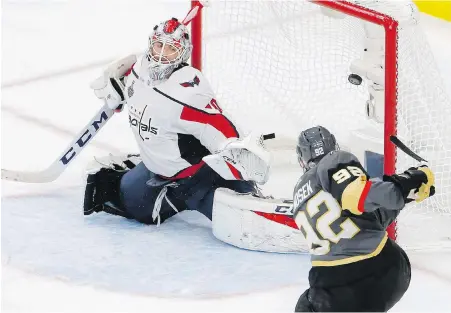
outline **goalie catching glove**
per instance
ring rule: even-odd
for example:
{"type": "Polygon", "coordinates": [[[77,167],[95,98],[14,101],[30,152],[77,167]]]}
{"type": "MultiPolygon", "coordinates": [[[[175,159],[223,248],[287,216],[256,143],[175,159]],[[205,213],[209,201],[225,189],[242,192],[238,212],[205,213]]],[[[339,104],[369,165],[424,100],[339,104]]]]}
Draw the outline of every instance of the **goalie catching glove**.
{"type": "Polygon", "coordinates": [[[95,95],[100,99],[104,99],[109,107],[114,110],[121,111],[124,103],[125,103],[125,95],[124,91],[125,87],[123,80],[126,74],[137,60],[136,55],[129,55],[129,56],[114,62],[108,66],[104,73],[90,84],[90,88],[94,90],[95,95]]]}
{"type": "Polygon", "coordinates": [[[420,167],[412,167],[400,174],[396,174],[389,176],[384,176],[384,181],[391,181],[401,190],[405,203],[408,203],[414,200],[417,202],[420,202],[431,196],[435,195],[435,178],[433,172],[426,166],[422,166],[420,167]]]}
{"type": "Polygon", "coordinates": [[[227,180],[239,180],[254,181],[259,184],[265,184],[269,178],[269,174],[271,161],[271,155],[264,145],[263,135],[252,133],[243,138],[231,138],[227,141],[219,152],[202,158],[211,168],[223,178],[227,180]]]}

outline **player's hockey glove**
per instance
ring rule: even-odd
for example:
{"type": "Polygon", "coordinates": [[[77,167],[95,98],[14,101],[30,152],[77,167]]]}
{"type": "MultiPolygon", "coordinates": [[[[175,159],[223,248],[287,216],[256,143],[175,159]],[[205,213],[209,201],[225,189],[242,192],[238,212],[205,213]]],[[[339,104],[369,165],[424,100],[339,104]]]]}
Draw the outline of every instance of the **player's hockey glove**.
{"type": "Polygon", "coordinates": [[[400,189],[404,199],[405,204],[415,200],[416,202],[420,202],[431,196],[435,195],[435,178],[433,172],[426,166],[422,166],[420,167],[412,167],[400,174],[395,174],[390,176],[384,175],[383,180],[392,182],[400,189]]]}

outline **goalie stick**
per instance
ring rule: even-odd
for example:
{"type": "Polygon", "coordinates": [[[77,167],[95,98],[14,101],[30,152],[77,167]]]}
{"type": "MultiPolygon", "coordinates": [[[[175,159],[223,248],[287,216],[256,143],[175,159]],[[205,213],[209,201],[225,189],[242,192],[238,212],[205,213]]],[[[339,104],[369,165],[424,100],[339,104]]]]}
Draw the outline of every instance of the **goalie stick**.
{"type": "Polygon", "coordinates": [[[42,183],[51,182],[57,179],[68,166],[92,139],[106,123],[115,112],[106,105],[105,103],[84,128],[79,132],[75,138],[57,159],[46,169],[42,171],[34,172],[17,171],[2,169],[1,172],[1,176],[2,180],[31,183],[42,183]]]}

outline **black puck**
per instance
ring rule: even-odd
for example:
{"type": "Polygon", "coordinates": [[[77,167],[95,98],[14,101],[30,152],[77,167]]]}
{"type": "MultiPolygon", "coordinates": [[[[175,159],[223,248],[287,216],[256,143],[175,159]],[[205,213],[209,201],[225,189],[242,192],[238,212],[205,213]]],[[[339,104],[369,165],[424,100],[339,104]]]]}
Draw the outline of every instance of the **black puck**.
{"type": "Polygon", "coordinates": [[[265,140],[274,139],[275,137],[275,133],[271,133],[269,134],[263,135],[263,140],[265,140]]]}
{"type": "Polygon", "coordinates": [[[351,84],[356,85],[361,85],[362,81],[362,79],[359,75],[355,74],[351,74],[348,76],[348,80],[351,84]]]}

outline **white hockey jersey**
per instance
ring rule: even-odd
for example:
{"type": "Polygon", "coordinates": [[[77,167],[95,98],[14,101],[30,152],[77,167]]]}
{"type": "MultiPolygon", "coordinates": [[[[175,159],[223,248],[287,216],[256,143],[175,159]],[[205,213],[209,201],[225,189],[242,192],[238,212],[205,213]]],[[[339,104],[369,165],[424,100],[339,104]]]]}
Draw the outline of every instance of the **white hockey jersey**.
{"type": "Polygon", "coordinates": [[[152,82],[148,73],[148,62],[146,56],[140,56],[127,75],[125,82],[125,93],[129,116],[129,123],[138,144],[142,160],[149,170],[161,176],[172,179],[177,179],[191,176],[204,164],[202,157],[217,152],[227,138],[240,137],[240,132],[232,121],[225,116],[215,100],[215,96],[208,82],[201,72],[190,66],[186,65],[177,70],[166,80],[157,85],[152,82]]]}

